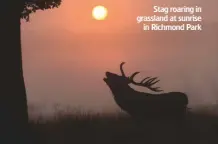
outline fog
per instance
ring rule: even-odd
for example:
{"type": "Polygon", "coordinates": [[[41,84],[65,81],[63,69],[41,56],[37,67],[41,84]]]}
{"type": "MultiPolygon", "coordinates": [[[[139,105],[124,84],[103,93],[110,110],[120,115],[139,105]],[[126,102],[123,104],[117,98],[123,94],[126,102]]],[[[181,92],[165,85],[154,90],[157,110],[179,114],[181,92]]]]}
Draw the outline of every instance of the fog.
{"type": "MultiPolygon", "coordinates": [[[[136,20],[136,16],[150,13],[151,6],[157,4],[162,4],[158,1],[148,1],[145,3],[139,0],[133,3],[129,0],[124,6],[120,1],[116,6],[111,2],[105,1],[109,11],[111,7],[111,15],[106,22],[98,23],[90,19],[86,12],[90,12],[88,4],[93,5],[95,1],[88,1],[87,6],[83,5],[84,9],[87,8],[83,13],[78,11],[83,2],[75,1],[73,6],[70,0],[65,0],[61,7],[51,11],[41,12],[31,15],[30,23],[22,22],[22,44],[24,71],[25,81],[29,104],[36,106],[39,112],[50,112],[54,109],[54,105],[58,104],[63,107],[69,106],[73,108],[83,109],[87,111],[102,112],[113,112],[119,109],[114,102],[111,92],[103,80],[106,71],[120,73],[119,68],[119,64],[123,61],[127,62],[124,67],[127,76],[136,71],[141,71],[136,80],[140,80],[145,77],[150,76],[159,76],[160,82],[156,85],[161,87],[165,92],[176,91],[180,91],[186,93],[189,98],[189,107],[194,108],[200,105],[209,105],[216,104],[218,97],[218,79],[217,75],[218,67],[217,63],[218,59],[218,30],[217,23],[218,19],[212,16],[218,11],[215,8],[216,1],[205,2],[198,0],[186,1],[187,4],[204,6],[202,15],[204,19],[203,31],[193,32],[148,32],[142,31],[142,25],[137,24],[136,20]],[[115,15],[124,16],[120,19],[115,15]],[[118,6],[123,6],[121,11],[118,6]],[[130,12],[127,18],[127,12],[130,12]]],[[[146,88],[141,88],[131,85],[134,88],[140,91],[149,92],[146,88]]],[[[167,5],[180,4],[179,0],[177,1],[168,1],[167,5]]]]}
{"type": "MultiPolygon", "coordinates": [[[[87,33],[79,35],[66,30],[23,31],[22,36],[23,40],[22,44],[23,50],[24,73],[29,103],[50,108],[57,103],[64,107],[66,106],[77,107],[92,111],[113,111],[118,109],[114,102],[110,90],[103,81],[106,71],[109,71],[120,74],[119,65],[123,60],[127,63],[124,67],[126,73],[130,74],[136,71],[141,71],[141,75],[136,78],[139,80],[147,76],[158,76],[161,81],[157,85],[161,87],[165,92],[176,91],[186,92],[190,100],[189,108],[197,105],[204,104],[208,105],[215,104],[218,98],[217,93],[218,79],[217,74],[218,68],[217,64],[218,58],[217,28],[210,25],[201,32],[194,32],[190,33],[184,32],[150,32],[146,33],[140,32],[130,33],[98,34],[87,33]]],[[[145,88],[132,87],[141,91],[150,92],[145,88]]]]}

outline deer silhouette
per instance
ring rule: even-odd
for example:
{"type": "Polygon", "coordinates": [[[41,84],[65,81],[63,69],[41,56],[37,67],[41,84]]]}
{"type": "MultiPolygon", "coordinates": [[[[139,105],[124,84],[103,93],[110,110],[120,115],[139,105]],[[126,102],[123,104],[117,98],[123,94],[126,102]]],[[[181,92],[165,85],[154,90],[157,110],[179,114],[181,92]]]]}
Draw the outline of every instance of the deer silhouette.
{"type": "MultiPolygon", "coordinates": [[[[110,89],[113,95],[115,101],[117,105],[131,116],[139,121],[147,124],[147,127],[153,127],[159,123],[165,126],[167,122],[172,125],[174,124],[177,126],[182,126],[182,124],[186,115],[187,107],[188,103],[188,99],[186,94],[181,92],[173,92],[153,94],[141,92],[135,90],[128,85],[133,84],[139,86],[145,87],[155,92],[164,92],[158,87],[154,87],[152,86],[160,81],[155,77],[148,77],[144,78],[141,82],[134,81],[134,77],[141,72],[135,72],[129,77],[125,75],[123,68],[124,63],[123,61],[120,65],[121,76],[110,72],[106,72],[106,77],[103,79],[110,89]]],[[[160,127],[160,125],[156,127],[160,127]]]]}

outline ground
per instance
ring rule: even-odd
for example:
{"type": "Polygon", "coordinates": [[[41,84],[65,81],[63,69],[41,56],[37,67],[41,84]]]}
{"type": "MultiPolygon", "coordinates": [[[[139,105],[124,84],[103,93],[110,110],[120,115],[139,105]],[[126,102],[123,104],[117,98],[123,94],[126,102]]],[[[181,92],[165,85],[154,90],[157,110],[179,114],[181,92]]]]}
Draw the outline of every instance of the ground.
{"type": "MultiPolygon", "coordinates": [[[[96,114],[74,113],[61,113],[59,112],[54,118],[50,119],[35,119],[30,121],[31,131],[31,136],[36,144],[85,144],[89,143],[98,144],[137,144],[146,143],[146,139],[141,133],[139,129],[128,115],[122,113],[117,115],[109,114],[96,114]]],[[[190,112],[188,114],[187,121],[186,130],[184,138],[186,144],[207,144],[218,143],[218,117],[204,113],[190,112]]]]}

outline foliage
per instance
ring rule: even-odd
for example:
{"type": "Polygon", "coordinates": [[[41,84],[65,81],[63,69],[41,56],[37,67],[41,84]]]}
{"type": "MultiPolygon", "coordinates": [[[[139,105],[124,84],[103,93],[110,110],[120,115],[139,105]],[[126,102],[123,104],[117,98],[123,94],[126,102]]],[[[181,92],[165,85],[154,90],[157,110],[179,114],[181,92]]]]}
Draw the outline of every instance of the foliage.
{"type": "Polygon", "coordinates": [[[21,14],[21,18],[27,20],[25,21],[29,21],[30,15],[32,13],[36,12],[38,10],[44,10],[48,9],[57,8],[59,7],[62,1],[63,0],[25,0],[24,8],[22,13],[21,14]]]}

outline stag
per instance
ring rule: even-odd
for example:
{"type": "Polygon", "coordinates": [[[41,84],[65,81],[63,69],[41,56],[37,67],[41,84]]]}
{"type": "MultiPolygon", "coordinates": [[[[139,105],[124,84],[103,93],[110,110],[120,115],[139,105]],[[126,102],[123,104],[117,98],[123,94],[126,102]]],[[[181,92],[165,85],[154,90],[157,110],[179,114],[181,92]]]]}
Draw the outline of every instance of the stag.
{"type": "MultiPolygon", "coordinates": [[[[135,72],[129,77],[124,73],[123,66],[126,62],[122,62],[120,65],[121,76],[110,72],[106,72],[106,76],[104,79],[105,82],[109,87],[113,95],[115,101],[118,106],[123,110],[133,117],[147,122],[148,126],[152,123],[154,124],[162,122],[163,123],[167,122],[171,123],[174,122],[178,123],[183,121],[185,117],[188,103],[188,99],[185,93],[177,92],[171,92],[165,93],[158,87],[154,87],[154,84],[158,83],[159,81],[157,77],[148,77],[144,78],[141,82],[136,82],[134,79],[139,72],[135,72]],[[142,86],[155,92],[162,92],[162,93],[153,94],[149,93],[141,92],[135,90],[128,85],[131,84],[138,86],[142,86]]],[[[179,125],[181,126],[181,122],[179,125]]]]}

